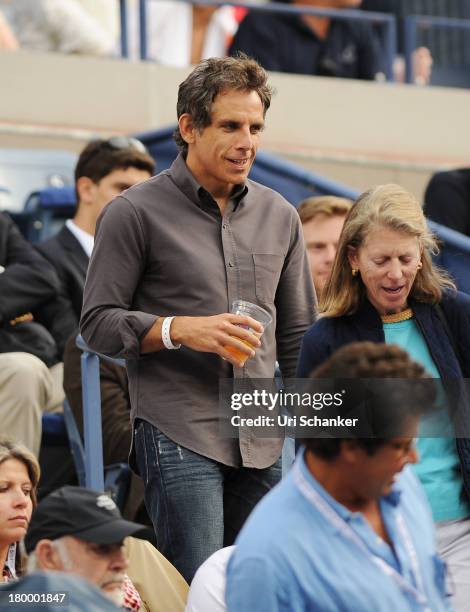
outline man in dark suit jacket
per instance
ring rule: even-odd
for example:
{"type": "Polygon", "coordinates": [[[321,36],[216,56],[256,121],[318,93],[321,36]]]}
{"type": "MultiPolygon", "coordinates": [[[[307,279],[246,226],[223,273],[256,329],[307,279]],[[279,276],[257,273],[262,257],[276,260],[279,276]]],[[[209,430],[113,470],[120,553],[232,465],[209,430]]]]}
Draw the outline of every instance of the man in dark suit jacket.
{"type": "MultiPolygon", "coordinates": [[[[56,341],[64,362],[64,389],[78,426],[82,432],[83,417],[80,364],[80,352],[75,343],[82,304],[87,267],[93,246],[96,221],[102,209],[117,195],[134,184],[151,177],[156,165],[141,142],[132,138],[115,137],[108,140],[91,141],[80,154],[75,171],[75,180],[77,199],[77,207],[74,215],[56,236],[37,246],[38,250],[54,265],[60,280],[60,290],[57,302],[46,309],[43,319],[56,341]]],[[[102,363],[100,366],[104,464],[126,462],[131,440],[130,407],[126,371],[112,364],[102,363]]],[[[141,491],[132,507],[127,512],[132,515],[143,495],[141,491]]]]}
{"type": "Polygon", "coordinates": [[[124,137],[114,137],[107,140],[96,140],[89,143],[79,156],[75,171],[75,182],[77,198],[77,207],[73,218],[69,220],[57,235],[37,246],[41,254],[53,264],[59,276],[61,287],[57,312],[47,314],[47,324],[57,343],[62,355],[68,336],[77,333],[83,298],[83,292],[88,264],[93,246],[96,221],[102,209],[116,196],[126,189],[139,182],[148,179],[153,173],[155,164],[142,143],[136,139],[124,137]]]}
{"type": "Polygon", "coordinates": [[[62,368],[55,343],[49,332],[34,319],[37,310],[56,299],[59,283],[53,267],[39,255],[25,239],[7,214],[0,212],[0,424],[0,433],[24,444],[37,455],[41,437],[41,420],[43,411],[56,409],[63,402],[62,379],[62,368]]]}

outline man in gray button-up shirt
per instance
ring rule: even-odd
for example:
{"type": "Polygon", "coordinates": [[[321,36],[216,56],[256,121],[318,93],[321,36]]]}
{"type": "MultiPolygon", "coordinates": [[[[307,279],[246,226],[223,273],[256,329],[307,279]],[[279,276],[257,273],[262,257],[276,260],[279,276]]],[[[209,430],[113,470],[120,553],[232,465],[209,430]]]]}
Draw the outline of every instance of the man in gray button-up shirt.
{"type": "Polygon", "coordinates": [[[254,160],[271,95],[264,69],[248,58],[227,58],[202,61],[180,86],[177,107],[179,126],[174,136],[182,152],[169,170],[123,193],[106,208],[99,221],[86,284],[81,325],[82,334],[94,350],[126,358],[131,398],[136,466],[146,485],[146,502],[156,530],[158,546],[189,581],[200,564],[215,550],[231,543],[256,502],[278,479],[282,440],[255,437],[250,429],[241,428],[239,439],[227,439],[219,433],[218,410],[219,379],[226,378],[273,378],[276,358],[285,377],[294,376],[302,335],[314,319],[314,294],[299,221],[295,209],[277,193],[246,178],[254,160]],[[261,333],[262,327],[250,318],[228,313],[235,298],[260,304],[274,319],[261,338],[241,324],[261,333]],[[226,346],[237,348],[251,357],[243,368],[226,346]]]}

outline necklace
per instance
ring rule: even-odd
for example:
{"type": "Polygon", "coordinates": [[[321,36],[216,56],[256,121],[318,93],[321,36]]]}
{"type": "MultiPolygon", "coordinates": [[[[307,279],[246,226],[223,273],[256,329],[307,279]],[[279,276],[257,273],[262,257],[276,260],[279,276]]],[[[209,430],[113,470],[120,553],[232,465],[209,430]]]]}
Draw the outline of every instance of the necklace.
{"type": "Polygon", "coordinates": [[[409,308],[401,312],[393,314],[385,315],[381,315],[381,319],[383,323],[396,323],[408,320],[413,317],[413,312],[411,308],[409,308]]]}

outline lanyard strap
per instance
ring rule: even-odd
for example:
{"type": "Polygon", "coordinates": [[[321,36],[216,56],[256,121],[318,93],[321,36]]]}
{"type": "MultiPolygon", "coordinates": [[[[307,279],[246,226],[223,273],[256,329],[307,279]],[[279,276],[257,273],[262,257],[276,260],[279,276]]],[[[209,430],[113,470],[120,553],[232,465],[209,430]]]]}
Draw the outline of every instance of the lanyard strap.
{"type": "Polygon", "coordinates": [[[16,543],[9,545],[9,548],[7,558],[6,565],[9,570],[11,576],[15,579],[17,578],[16,573],[16,543]]]}
{"type": "Polygon", "coordinates": [[[360,537],[355,532],[311,485],[305,478],[301,471],[299,461],[293,467],[293,476],[297,486],[306,499],[312,503],[323,515],[326,520],[341,532],[340,533],[354,543],[384,574],[392,579],[402,591],[411,594],[414,598],[423,608],[424,612],[430,612],[424,592],[417,554],[401,513],[397,512],[397,520],[398,528],[411,564],[416,586],[409,583],[399,572],[380,557],[371,552],[360,537]]]}

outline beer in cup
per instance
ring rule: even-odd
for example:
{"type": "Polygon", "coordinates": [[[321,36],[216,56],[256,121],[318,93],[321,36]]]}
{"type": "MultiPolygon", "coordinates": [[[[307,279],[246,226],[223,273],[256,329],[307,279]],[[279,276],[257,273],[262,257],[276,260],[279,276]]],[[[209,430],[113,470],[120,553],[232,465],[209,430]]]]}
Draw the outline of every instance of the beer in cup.
{"type": "MultiPolygon", "coordinates": [[[[255,304],[244,300],[235,300],[232,304],[231,312],[235,314],[249,316],[261,323],[264,329],[272,322],[272,317],[266,310],[255,304]]],[[[233,346],[226,345],[225,348],[229,352],[243,365],[244,365],[249,356],[233,346]]],[[[249,327],[244,325],[240,325],[258,336],[262,336],[260,334],[249,327]]],[[[236,338],[251,348],[256,349],[248,342],[238,337],[236,338]]]]}

